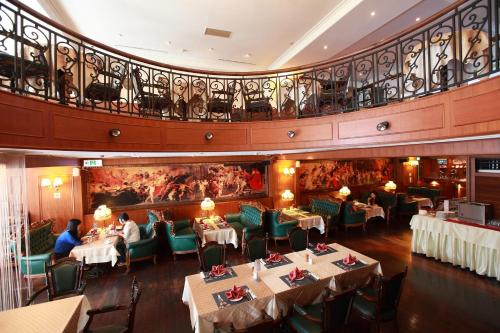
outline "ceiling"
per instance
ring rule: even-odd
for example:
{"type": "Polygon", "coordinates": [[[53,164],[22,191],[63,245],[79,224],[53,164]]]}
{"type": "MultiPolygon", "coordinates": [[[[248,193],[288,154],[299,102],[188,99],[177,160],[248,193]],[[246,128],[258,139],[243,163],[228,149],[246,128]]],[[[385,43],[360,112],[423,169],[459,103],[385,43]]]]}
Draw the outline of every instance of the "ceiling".
{"type": "Polygon", "coordinates": [[[72,0],[24,0],[27,4],[39,9],[55,20],[93,39],[133,54],[165,63],[194,68],[233,71],[251,71],[281,68],[315,62],[364,48],[382,39],[390,36],[414,24],[417,17],[424,19],[450,4],[453,0],[261,0],[244,1],[224,0],[150,0],[146,1],[130,0],[88,0],[84,2],[72,0]],[[229,39],[203,35],[206,27],[231,31],[229,39]]]}

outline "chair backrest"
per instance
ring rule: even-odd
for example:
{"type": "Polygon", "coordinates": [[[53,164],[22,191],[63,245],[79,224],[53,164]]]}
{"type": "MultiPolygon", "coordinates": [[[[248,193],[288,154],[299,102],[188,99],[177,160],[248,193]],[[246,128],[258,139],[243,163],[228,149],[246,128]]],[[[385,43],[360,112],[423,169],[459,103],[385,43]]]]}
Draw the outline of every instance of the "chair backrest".
{"type": "Polygon", "coordinates": [[[292,251],[301,251],[306,249],[307,248],[308,240],[308,232],[300,227],[295,227],[297,228],[290,229],[288,234],[289,236],[289,241],[292,251]]]}
{"type": "Polygon", "coordinates": [[[347,322],[349,318],[353,300],[355,293],[355,289],[350,289],[329,297],[328,297],[323,301],[322,322],[322,332],[326,332],[330,333],[341,332],[343,328],[347,322]]]}
{"type": "Polygon", "coordinates": [[[209,242],[205,244],[205,246],[200,248],[198,252],[199,253],[200,269],[205,272],[211,270],[212,266],[221,265],[225,265],[225,245],[218,244],[217,242],[209,242]]]}
{"type": "Polygon", "coordinates": [[[48,286],[49,300],[52,300],[57,297],[73,294],[77,295],[83,282],[83,275],[85,263],[85,256],[82,261],[78,261],[74,258],[64,258],[58,261],[54,264],[46,267],[46,278],[48,286]]]}
{"type": "Polygon", "coordinates": [[[397,310],[400,299],[403,286],[407,273],[408,268],[406,267],[404,271],[396,274],[389,278],[381,278],[379,281],[379,292],[378,296],[379,302],[377,301],[378,313],[393,310],[397,310]]]}
{"type": "Polygon", "coordinates": [[[142,291],[142,289],[136,279],[136,277],[134,277],[131,287],[130,294],[130,304],[128,310],[127,331],[129,333],[133,333],[134,327],[134,323],[136,307],[141,295],[142,291]]]}
{"type": "MultiPolygon", "coordinates": [[[[34,255],[41,254],[45,253],[49,251],[54,247],[55,239],[52,230],[53,222],[51,221],[40,227],[34,228],[29,231],[29,237],[30,255],[34,255]]],[[[24,246],[25,243],[23,238],[22,244],[22,248],[23,252],[25,251],[24,246]]]]}
{"type": "Polygon", "coordinates": [[[132,71],[132,76],[131,76],[133,87],[134,95],[140,97],[140,98],[144,98],[144,86],[141,77],[140,69],[136,66],[132,71]]]}
{"type": "Polygon", "coordinates": [[[267,249],[268,237],[266,233],[266,236],[262,236],[256,235],[252,236],[246,243],[247,257],[251,262],[255,261],[257,259],[265,259],[267,256],[267,249]]]}
{"type": "Polygon", "coordinates": [[[246,333],[273,333],[277,332],[281,321],[281,317],[279,317],[275,320],[271,317],[264,312],[266,311],[262,311],[262,318],[255,322],[250,326],[246,328],[242,329],[234,329],[234,325],[231,325],[231,332],[246,333]]]}
{"type": "Polygon", "coordinates": [[[313,198],[312,200],[311,198],[311,211],[316,214],[324,216],[329,216],[333,219],[335,216],[339,214],[340,210],[340,205],[336,202],[329,200],[313,198]]]}
{"type": "Polygon", "coordinates": [[[242,204],[240,205],[241,215],[241,222],[246,226],[262,226],[263,224],[264,210],[262,210],[255,206],[250,204],[242,204]]]}

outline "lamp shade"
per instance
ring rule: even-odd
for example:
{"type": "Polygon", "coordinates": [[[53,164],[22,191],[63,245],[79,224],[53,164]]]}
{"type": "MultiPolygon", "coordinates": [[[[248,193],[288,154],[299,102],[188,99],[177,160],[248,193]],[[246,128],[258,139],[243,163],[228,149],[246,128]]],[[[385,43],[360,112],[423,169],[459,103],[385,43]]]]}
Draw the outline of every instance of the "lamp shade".
{"type": "Polygon", "coordinates": [[[346,186],[344,186],[339,190],[339,194],[343,196],[347,196],[351,194],[351,193],[350,189],[346,186]]]}
{"type": "Polygon", "coordinates": [[[294,194],[288,189],[286,189],[281,195],[281,199],[285,201],[290,201],[294,200],[294,194]]]}
{"type": "Polygon", "coordinates": [[[95,210],[94,215],[94,219],[97,221],[103,221],[111,218],[112,214],[112,212],[110,208],[109,208],[105,205],[101,205],[95,210]]]}
{"type": "Polygon", "coordinates": [[[61,186],[63,183],[62,179],[59,177],[55,177],[53,181],[53,186],[56,187],[61,186]]]}
{"type": "Polygon", "coordinates": [[[215,205],[214,201],[210,198],[206,197],[201,203],[201,209],[205,211],[209,211],[214,210],[215,206],[215,205]]]}
{"type": "Polygon", "coordinates": [[[41,181],[41,187],[47,187],[51,186],[51,180],[48,178],[43,178],[41,181]]]}
{"type": "Polygon", "coordinates": [[[385,187],[386,190],[396,190],[397,186],[392,180],[391,180],[387,182],[384,187],[385,187]]]}

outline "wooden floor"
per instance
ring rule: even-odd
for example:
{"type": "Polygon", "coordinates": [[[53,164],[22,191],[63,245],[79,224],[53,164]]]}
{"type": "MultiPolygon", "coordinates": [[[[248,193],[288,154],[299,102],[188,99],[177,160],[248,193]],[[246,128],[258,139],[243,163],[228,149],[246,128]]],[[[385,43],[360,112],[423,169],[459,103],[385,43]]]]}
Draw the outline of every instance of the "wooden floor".
{"type": "MultiPolygon", "coordinates": [[[[385,224],[372,222],[365,233],[351,228],[348,232],[340,231],[328,240],[337,242],[380,261],[385,275],[390,275],[403,269],[406,264],[409,268],[408,276],[403,292],[399,310],[399,332],[500,332],[500,283],[493,279],[479,276],[474,273],[419,255],[412,254],[410,250],[411,232],[407,223],[401,223],[397,226],[386,227],[385,224]]],[[[181,298],[185,276],[198,272],[198,263],[196,255],[179,256],[175,263],[170,255],[160,258],[156,266],[150,262],[136,263],[133,267],[131,274],[126,275],[123,268],[114,268],[102,277],[88,280],[88,287],[86,293],[93,307],[119,302],[126,302],[128,298],[128,289],[134,274],[143,286],[143,293],[137,310],[135,326],[136,332],[191,332],[188,307],[182,303],[181,298]]],[[[368,332],[370,327],[353,315],[351,332],[368,332]]],[[[240,253],[232,248],[227,252],[230,264],[239,264],[245,262],[240,253]]],[[[105,324],[117,319],[115,314],[95,320],[95,324],[105,324]]],[[[287,251],[288,243],[282,240],[278,245],[282,253],[287,251]]],[[[392,332],[394,327],[390,323],[382,326],[382,332],[392,332]]],[[[313,230],[311,238],[320,239],[319,234],[313,230]]],[[[270,242],[270,247],[274,249],[274,243],[270,242]]]]}

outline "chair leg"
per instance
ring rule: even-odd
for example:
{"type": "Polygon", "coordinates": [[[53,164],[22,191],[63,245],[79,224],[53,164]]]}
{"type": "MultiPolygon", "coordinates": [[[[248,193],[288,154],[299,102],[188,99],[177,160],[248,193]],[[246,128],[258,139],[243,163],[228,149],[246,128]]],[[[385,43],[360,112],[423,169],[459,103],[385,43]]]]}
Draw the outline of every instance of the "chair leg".
{"type": "Polygon", "coordinates": [[[127,274],[130,273],[130,265],[131,267],[130,258],[128,254],[127,253],[126,260],[126,272],[127,274]]]}
{"type": "Polygon", "coordinates": [[[275,244],[275,248],[277,248],[277,239],[275,238],[274,240],[275,244]]]}
{"type": "Polygon", "coordinates": [[[157,262],[157,257],[155,254],[153,257],[153,262],[155,266],[157,262]]]}
{"type": "Polygon", "coordinates": [[[173,258],[175,262],[176,260],[176,254],[177,253],[173,252],[173,258]]]}

